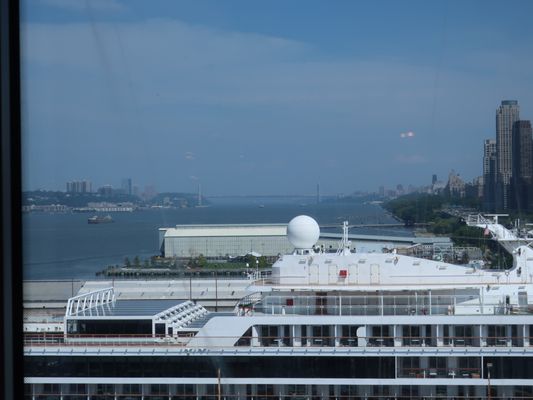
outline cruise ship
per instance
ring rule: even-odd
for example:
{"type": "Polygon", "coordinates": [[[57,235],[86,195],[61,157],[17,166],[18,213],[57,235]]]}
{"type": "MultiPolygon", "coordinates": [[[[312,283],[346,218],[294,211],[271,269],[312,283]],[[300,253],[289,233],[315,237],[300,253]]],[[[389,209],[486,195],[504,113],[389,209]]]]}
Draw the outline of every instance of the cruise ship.
{"type": "Polygon", "coordinates": [[[192,300],[121,300],[116,298],[113,286],[69,298],[65,314],[63,334],[25,335],[25,395],[27,399],[143,399],[459,399],[533,399],[533,250],[526,239],[521,239],[494,219],[479,216],[467,220],[468,224],[483,229],[513,254],[513,266],[506,270],[485,269],[479,264],[458,265],[404,255],[392,250],[381,253],[356,253],[349,242],[347,222],[338,252],[332,253],[316,245],[320,231],[317,222],[308,216],[297,216],[287,225],[287,235],[295,251],[279,258],[269,276],[256,275],[250,280],[249,294],[237,302],[232,312],[212,312],[192,300]]]}

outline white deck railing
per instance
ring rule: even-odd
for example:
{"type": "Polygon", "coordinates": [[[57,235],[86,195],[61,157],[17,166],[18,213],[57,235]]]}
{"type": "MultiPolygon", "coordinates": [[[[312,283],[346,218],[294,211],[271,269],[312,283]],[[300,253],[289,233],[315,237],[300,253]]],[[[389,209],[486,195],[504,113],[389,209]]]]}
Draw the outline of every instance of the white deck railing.
{"type": "Polygon", "coordinates": [[[74,315],[81,311],[97,307],[102,305],[111,303],[115,301],[114,288],[110,287],[93,291],[85,294],[78,295],[69,299],[67,304],[65,317],[74,315]]]}

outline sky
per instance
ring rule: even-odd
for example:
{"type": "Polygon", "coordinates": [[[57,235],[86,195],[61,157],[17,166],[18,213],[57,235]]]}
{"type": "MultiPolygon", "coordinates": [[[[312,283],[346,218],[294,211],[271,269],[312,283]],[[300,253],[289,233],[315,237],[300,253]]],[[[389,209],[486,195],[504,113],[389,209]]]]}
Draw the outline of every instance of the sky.
{"type": "Polygon", "coordinates": [[[28,190],[43,189],[65,190],[66,181],[88,179],[96,187],[107,184],[119,187],[122,178],[130,177],[137,186],[154,185],[158,191],[195,192],[199,183],[205,195],[313,194],[318,183],[325,194],[377,191],[379,186],[429,185],[433,173],[445,181],[452,168],[468,181],[482,174],[483,140],[495,137],[495,111],[502,99],[518,99],[521,119],[533,119],[533,1],[354,1],[278,0],[266,1],[150,0],[22,0],[22,14],[23,187],[28,190]]]}

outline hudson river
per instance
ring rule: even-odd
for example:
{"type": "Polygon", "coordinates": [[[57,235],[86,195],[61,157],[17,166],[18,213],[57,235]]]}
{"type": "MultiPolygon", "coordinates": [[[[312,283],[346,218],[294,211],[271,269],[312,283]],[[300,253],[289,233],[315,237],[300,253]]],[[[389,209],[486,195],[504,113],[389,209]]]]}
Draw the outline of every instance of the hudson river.
{"type": "MultiPolygon", "coordinates": [[[[108,265],[121,264],[126,256],[132,259],[137,255],[142,259],[159,254],[158,228],[169,227],[180,224],[265,223],[287,223],[295,216],[302,214],[311,215],[321,226],[330,225],[340,226],[343,220],[348,220],[352,224],[384,224],[397,222],[378,205],[355,203],[335,203],[305,204],[313,200],[305,199],[291,199],[278,200],[254,198],[255,199],[214,199],[212,206],[201,208],[171,209],[158,209],[128,213],[111,213],[115,223],[101,224],[87,224],[87,218],[93,214],[78,213],[62,214],[32,213],[23,215],[24,231],[24,279],[96,279],[95,273],[108,265]]],[[[412,234],[405,228],[353,228],[350,232],[401,236],[412,234]]]]}

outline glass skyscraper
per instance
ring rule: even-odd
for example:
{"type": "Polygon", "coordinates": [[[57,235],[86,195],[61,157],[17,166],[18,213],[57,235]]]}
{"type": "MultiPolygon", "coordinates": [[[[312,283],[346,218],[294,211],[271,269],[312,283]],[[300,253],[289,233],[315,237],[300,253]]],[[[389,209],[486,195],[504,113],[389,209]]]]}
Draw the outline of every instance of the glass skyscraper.
{"type": "Polygon", "coordinates": [[[512,173],[512,132],[514,123],[519,120],[519,108],[518,101],[514,100],[503,100],[496,112],[496,173],[496,209],[508,209],[510,205],[510,188],[512,173]]]}

